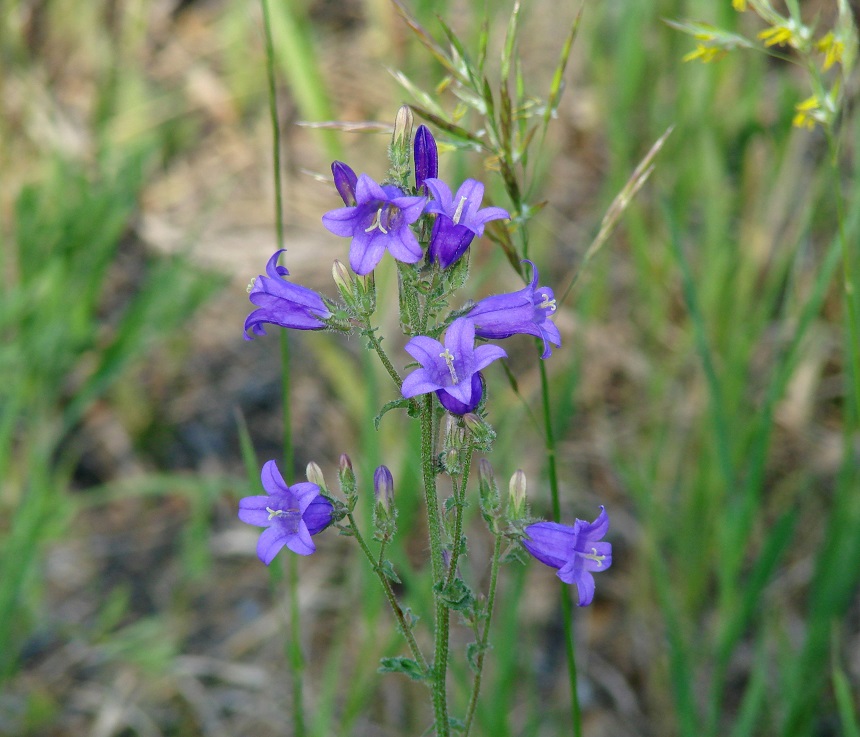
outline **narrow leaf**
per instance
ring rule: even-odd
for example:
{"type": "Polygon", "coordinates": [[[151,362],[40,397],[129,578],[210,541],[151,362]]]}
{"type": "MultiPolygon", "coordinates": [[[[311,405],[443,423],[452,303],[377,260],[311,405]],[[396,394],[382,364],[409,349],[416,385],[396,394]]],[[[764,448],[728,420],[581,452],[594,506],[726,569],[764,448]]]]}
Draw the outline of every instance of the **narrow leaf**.
{"type": "Polygon", "coordinates": [[[556,111],[561,99],[563,77],[576,35],[577,34],[583,11],[583,6],[581,5],[563,45],[558,64],[555,71],[551,85],[546,108],[544,114],[544,127],[546,127],[550,119],[556,111]]]}

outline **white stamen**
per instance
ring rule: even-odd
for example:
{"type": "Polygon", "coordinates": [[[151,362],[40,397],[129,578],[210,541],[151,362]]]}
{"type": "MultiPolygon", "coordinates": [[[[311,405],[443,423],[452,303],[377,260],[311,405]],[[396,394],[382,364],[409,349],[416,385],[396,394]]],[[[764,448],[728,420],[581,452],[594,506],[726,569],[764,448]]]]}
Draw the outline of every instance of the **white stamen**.
{"type": "Polygon", "coordinates": [[[453,383],[456,384],[458,383],[458,379],[453,362],[455,357],[454,355],[450,353],[449,349],[446,347],[445,351],[438,356],[444,358],[450,373],[453,383]]]}
{"type": "Polygon", "coordinates": [[[594,560],[601,568],[606,557],[605,555],[598,555],[596,547],[592,547],[592,553],[588,554],[582,553],[581,555],[587,559],[594,560]]]}
{"type": "Polygon", "coordinates": [[[250,293],[253,289],[254,288],[256,283],[257,277],[253,277],[247,286],[246,290],[250,295],[250,293]]]}
{"type": "Polygon", "coordinates": [[[456,209],[456,210],[452,219],[455,224],[459,224],[460,219],[467,199],[466,197],[461,197],[456,209]]]}
{"type": "Polygon", "coordinates": [[[271,509],[267,505],[266,510],[269,514],[268,519],[271,520],[276,517],[288,517],[299,513],[299,509],[275,510],[271,509]]]}
{"type": "Polygon", "coordinates": [[[387,234],[388,232],[382,223],[382,208],[379,208],[377,212],[371,225],[364,232],[369,233],[378,228],[383,234],[387,234]]]}
{"type": "Polygon", "coordinates": [[[544,309],[548,309],[553,312],[556,311],[557,308],[555,299],[550,299],[547,294],[543,293],[542,292],[541,296],[543,300],[538,306],[539,308],[544,309]]]}

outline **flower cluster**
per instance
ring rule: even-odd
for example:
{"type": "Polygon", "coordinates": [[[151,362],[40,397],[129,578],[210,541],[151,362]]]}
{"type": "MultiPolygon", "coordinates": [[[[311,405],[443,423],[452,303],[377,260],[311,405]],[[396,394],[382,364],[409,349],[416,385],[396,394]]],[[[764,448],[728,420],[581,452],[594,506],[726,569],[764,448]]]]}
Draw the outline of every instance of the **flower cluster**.
{"type": "Polygon", "coordinates": [[[740,34],[705,23],[688,21],[682,22],[669,21],[670,25],[693,36],[697,41],[696,48],[683,57],[684,62],[698,60],[706,63],[720,60],[733,50],[742,48],[759,50],[782,59],[786,58],[784,49],[792,49],[792,54],[800,57],[801,64],[806,70],[814,94],[796,105],[792,123],[796,127],[814,128],[817,124],[829,129],[835,123],[843,96],[844,81],[848,79],[856,60],[857,32],[852,12],[848,3],[840,2],[833,26],[817,37],[816,23],[804,22],[797,5],[787,4],[788,15],[775,8],[771,0],[732,0],[733,9],[741,13],[751,10],[767,25],[752,39],[740,34]],[[834,74],[831,69],[839,65],[839,71],[834,74]]]}
{"type": "MultiPolygon", "coordinates": [[[[539,284],[538,268],[529,260],[531,280],[519,291],[494,295],[450,309],[455,291],[464,283],[470,249],[489,223],[511,217],[500,207],[484,206],[485,185],[468,178],[455,190],[439,177],[437,145],[428,127],[422,126],[411,137],[411,114],[400,112],[390,152],[392,166],[387,178],[379,182],[337,160],[331,166],[334,185],[343,205],[322,215],[322,225],[334,235],[350,239],[348,259],[352,274],[337,260],[332,271],[342,304],[288,281],[289,271],[277,263],[283,251],[277,251],[248,290],[254,308],[245,321],[245,339],[265,334],[264,324],[300,330],[334,329],[360,333],[377,352],[398,386],[400,397],[389,405],[419,408],[413,398],[431,394],[432,402],[420,405],[435,418],[438,406],[447,413],[448,423],[439,457],[444,473],[459,474],[458,456],[467,446],[486,450],[495,434],[483,418],[487,392],[482,370],[508,353],[492,342],[526,334],[542,341],[541,359],[547,359],[562,340],[553,319],[558,308],[552,288],[539,284]],[[408,339],[404,350],[418,365],[402,378],[383,348],[370,321],[377,307],[373,273],[388,252],[398,265],[401,325],[408,339]]],[[[312,537],[332,524],[350,527],[350,534],[358,535],[350,512],[358,499],[355,476],[347,456],[342,456],[339,476],[346,503],[329,498],[320,469],[313,463],[308,468],[308,481],[287,486],[273,460],[262,469],[263,495],[245,497],[239,504],[239,517],[244,522],[264,528],[256,548],[259,557],[267,566],[283,546],[302,556],[315,552],[312,537]]],[[[593,572],[610,567],[611,545],[600,541],[608,526],[605,510],[591,526],[578,519],[572,527],[550,522],[528,523],[524,473],[519,471],[512,482],[512,501],[503,515],[498,503],[490,504],[482,486],[482,505],[495,530],[510,529],[510,536],[543,563],[557,568],[560,579],[577,586],[580,606],[593,600],[593,572]]],[[[382,465],[374,473],[376,539],[385,545],[396,530],[392,474],[382,465]]]]}

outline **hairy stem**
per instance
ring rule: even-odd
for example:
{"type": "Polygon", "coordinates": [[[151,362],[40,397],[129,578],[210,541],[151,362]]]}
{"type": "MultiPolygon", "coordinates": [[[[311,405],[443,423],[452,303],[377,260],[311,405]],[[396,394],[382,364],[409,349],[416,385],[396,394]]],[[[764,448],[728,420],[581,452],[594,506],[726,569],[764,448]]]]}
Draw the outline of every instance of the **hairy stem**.
{"type": "Polygon", "coordinates": [[[455,479],[454,485],[456,506],[453,540],[453,548],[446,583],[450,586],[455,579],[459,556],[463,546],[463,521],[466,491],[470,470],[473,451],[473,446],[470,441],[465,450],[459,489],[455,479]]]}
{"type": "MultiPolygon", "coordinates": [[[[431,553],[431,562],[434,586],[444,581],[444,567],[442,553],[442,538],[436,484],[436,476],[434,464],[434,394],[426,394],[423,400],[421,410],[421,453],[423,478],[431,553]]],[[[437,593],[435,597],[434,618],[434,655],[432,693],[437,737],[448,737],[450,732],[447,709],[447,697],[446,684],[448,652],[449,610],[441,595],[437,593]]]]}
{"type": "Polygon", "coordinates": [[[361,534],[352,512],[348,512],[347,517],[354,536],[382,586],[391,609],[398,621],[399,626],[406,640],[413,657],[423,670],[428,671],[428,664],[414,636],[411,623],[407,621],[406,616],[399,604],[390,583],[382,568],[382,553],[384,549],[384,544],[380,551],[380,555],[378,561],[375,557],[361,534]]]}
{"type": "Polygon", "coordinates": [[[384,349],[382,347],[380,339],[376,335],[373,329],[368,326],[362,330],[362,335],[367,338],[372,348],[377,354],[386,370],[399,389],[401,388],[403,381],[384,349]]]}
{"type": "Polygon", "coordinates": [[[487,603],[486,616],[480,638],[477,642],[479,647],[476,662],[476,668],[465,724],[464,737],[469,736],[481,687],[484,658],[488,645],[489,631],[493,613],[498,573],[499,568],[503,535],[496,533],[492,559],[490,580],[487,603]]]}

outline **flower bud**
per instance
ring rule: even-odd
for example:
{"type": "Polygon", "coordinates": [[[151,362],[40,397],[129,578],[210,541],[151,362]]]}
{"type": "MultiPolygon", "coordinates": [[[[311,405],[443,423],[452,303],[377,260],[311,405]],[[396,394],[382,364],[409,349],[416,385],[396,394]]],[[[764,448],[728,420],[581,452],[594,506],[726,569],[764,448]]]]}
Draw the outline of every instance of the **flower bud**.
{"type": "Polygon", "coordinates": [[[346,305],[349,310],[355,310],[357,306],[357,301],[355,289],[355,281],[343,263],[338,260],[334,260],[332,268],[332,277],[346,305]]]}
{"type": "Polygon", "coordinates": [[[315,484],[323,491],[327,491],[326,483],[321,469],[319,465],[312,461],[306,466],[306,476],[309,482],[315,484]]]}
{"type": "Polygon", "coordinates": [[[343,492],[345,496],[350,497],[355,495],[356,487],[356,479],[352,464],[348,455],[344,453],[340,455],[339,464],[339,481],[343,492]]]}
{"type": "Polygon", "coordinates": [[[525,515],[527,485],[526,474],[519,468],[512,476],[509,484],[508,517],[513,520],[522,519],[525,515]]]}
{"type": "Polygon", "coordinates": [[[394,491],[392,474],[386,466],[381,465],[374,471],[374,493],[376,502],[387,512],[391,510],[393,503],[394,491]]]}
{"type": "Polygon", "coordinates": [[[407,105],[402,105],[399,109],[395,118],[394,129],[392,139],[392,146],[397,147],[408,146],[412,139],[412,133],[414,121],[414,117],[410,107],[407,105]]]}
{"type": "Polygon", "coordinates": [[[389,153],[390,168],[388,177],[389,181],[405,192],[409,186],[408,180],[411,169],[412,147],[413,115],[411,109],[404,105],[399,109],[395,120],[389,153]]]}
{"type": "Polygon", "coordinates": [[[476,414],[471,412],[463,415],[463,421],[466,427],[473,436],[475,445],[483,452],[489,452],[496,437],[496,433],[492,427],[476,414]]]}
{"type": "Polygon", "coordinates": [[[357,183],[357,176],[351,167],[340,161],[334,161],[331,166],[335,186],[345,205],[348,206],[356,206],[356,201],[355,190],[357,183]]]}
{"type": "Polygon", "coordinates": [[[413,148],[416,189],[421,193],[425,193],[424,181],[428,178],[436,178],[438,174],[438,152],[434,137],[426,126],[420,125],[416,133],[413,148]]]}

